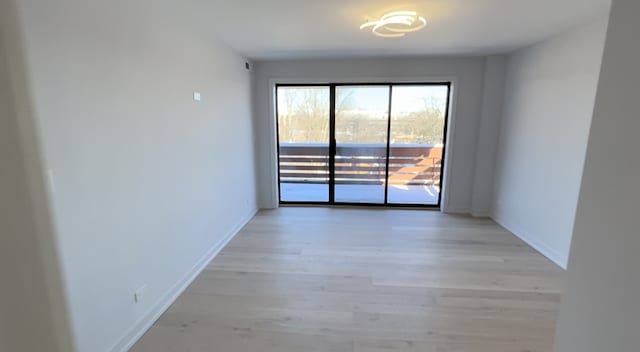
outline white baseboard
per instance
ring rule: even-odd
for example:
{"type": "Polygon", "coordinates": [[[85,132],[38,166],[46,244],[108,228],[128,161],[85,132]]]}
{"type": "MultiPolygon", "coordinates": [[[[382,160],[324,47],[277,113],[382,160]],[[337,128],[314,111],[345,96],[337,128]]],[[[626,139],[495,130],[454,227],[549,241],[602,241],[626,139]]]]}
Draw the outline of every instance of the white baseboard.
{"type": "Polygon", "coordinates": [[[203,257],[199,259],[193,267],[177,282],[168,291],[128,332],[109,350],[112,352],[125,352],[129,350],[155,322],[173,303],[214,258],[257,213],[258,209],[253,209],[246,215],[231,229],[225,235],[222,239],[211,248],[207,252],[203,257]]]}
{"type": "Polygon", "coordinates": [[[470,210],[466,208],[461,208],[447,207],[442,211],[448,214],[470,214],[470,210]]]}
{"type": "Polygon", "coordinates": [[[517,228],[506,222],[499,219],[492,215],[491,219],[506,229],[557,265],[566,271],[568,260],[568,256],[561,253],[542,242],[541,242],[534,237],[528,234],[527,232],[517,228]]]}
{"type": "Polygon", "coordinates": [[[450,214],[459,214],[470,215],[474,217],[481,218],[489,218],[491,214],[489,210],[478,210],[466,208],[454,208],[451,207],[444,209],[444,212],[450,214]]]}
{"type": "Polygon", "coordinates": [[[472,210],[471,213],[472,216],[478,218],[489,218],[490,216],[490,211],[486,210],[472,210]]]}

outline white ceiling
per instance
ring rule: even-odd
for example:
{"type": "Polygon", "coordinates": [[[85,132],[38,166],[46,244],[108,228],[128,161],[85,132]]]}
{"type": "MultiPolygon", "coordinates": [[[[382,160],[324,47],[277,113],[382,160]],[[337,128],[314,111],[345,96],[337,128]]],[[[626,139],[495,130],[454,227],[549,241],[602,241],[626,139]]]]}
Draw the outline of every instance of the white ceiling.
{"type": "Polygon", "coordinates": [[[607,13],[611,0],[400,0],[204,0],[207,4],[205,16],[219,38],[244,55],[254,59],[332,57],[434,55],[475,55],[507,52],[530,44],[554,34],[592,20],[607,13]],[[369,19],[377,19],[386,12],[396,10],[415,10],[428,19],[428,25],[425,29],[402,38],[379,38],[364,30],[359,30],[359,25],[369,19]]]}

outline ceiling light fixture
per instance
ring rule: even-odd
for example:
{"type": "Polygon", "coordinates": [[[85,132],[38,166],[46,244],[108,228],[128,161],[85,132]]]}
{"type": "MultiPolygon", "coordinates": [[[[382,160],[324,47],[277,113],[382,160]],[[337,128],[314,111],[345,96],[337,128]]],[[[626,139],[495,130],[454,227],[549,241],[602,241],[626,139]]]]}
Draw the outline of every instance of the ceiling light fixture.
{"type": "Polygon", "coordinates": [[[426,19],[413,11],[397,11],[388,13],[382,16],[380,20],[367,22],[361,25],[360,29],[371,27],[372,33],[377,36],[387,38],[403,37],[406,33],[418,31],[426,26],[426,19]]]}

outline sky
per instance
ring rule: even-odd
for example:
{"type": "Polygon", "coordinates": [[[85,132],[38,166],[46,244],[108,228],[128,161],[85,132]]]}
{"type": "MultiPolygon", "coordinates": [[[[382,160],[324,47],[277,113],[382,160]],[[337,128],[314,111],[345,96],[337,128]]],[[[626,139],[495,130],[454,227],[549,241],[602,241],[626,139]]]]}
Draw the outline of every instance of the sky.
{"type": "MultiPolygon", "coordinates": [[[[430,103],[440,107],[444,110],[446,104],[447,92],[448,90],[446,86],[432,86],[394,86],[392,90],[392,111],[394,114],[399,113],[420,111],[425,109],[425,100],[430,103]]],[[[373,111],[377,113],[386,115],[389,101],[388,102],[389,88],[386,86],[365,86],[361,87],[336,87],[336,94],[338,102],[342,95],[351,93],[351,103],[353,110],[366,111],[373,111]]]]}

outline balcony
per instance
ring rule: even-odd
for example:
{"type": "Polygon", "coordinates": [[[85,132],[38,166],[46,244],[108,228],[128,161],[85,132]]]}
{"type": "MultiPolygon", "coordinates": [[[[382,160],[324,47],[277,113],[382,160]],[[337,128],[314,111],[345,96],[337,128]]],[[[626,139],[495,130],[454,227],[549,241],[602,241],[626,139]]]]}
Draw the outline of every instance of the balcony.
{"type": "MultiPolygon", "coordinates": [[[[437,205],[439,201],[442,156],[443,150],[442,145],[412,144],[391,144],[389,152],[388,204],[424,205],[437,205]]],[[[335,199],[337,203],[372,203],[383,204],[386,184],[387,148],[385,144],[338,144],[336,150],[335,173],[335,199]]],[[[280,174],[281,200],[287,202],[327,202],[329,189],[329,144],[301,143],[280,143],[280,174]]]]}

